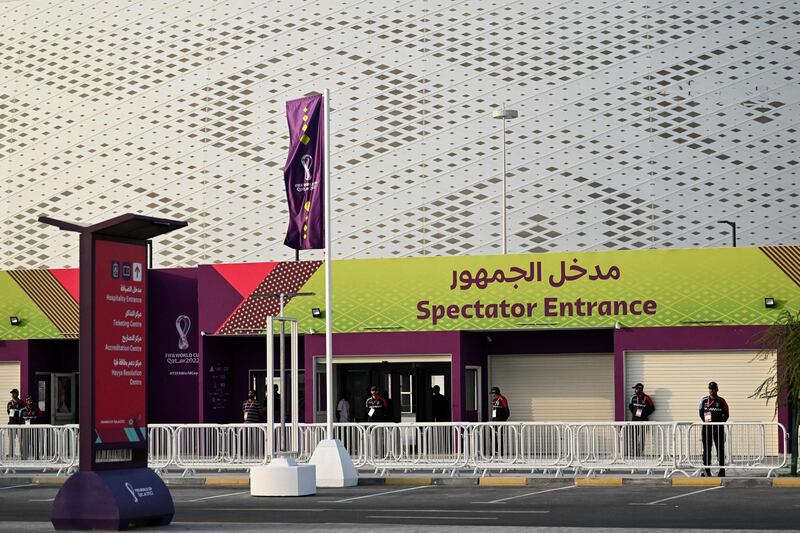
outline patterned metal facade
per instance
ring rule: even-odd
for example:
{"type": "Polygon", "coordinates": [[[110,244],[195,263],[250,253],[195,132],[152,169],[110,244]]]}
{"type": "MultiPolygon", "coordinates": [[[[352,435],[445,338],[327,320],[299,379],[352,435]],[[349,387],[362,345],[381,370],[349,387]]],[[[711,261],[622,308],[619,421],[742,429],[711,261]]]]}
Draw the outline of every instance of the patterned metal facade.
{"type": "MultiPolygon", "coordinates": [[[[190,221],[189,228],[156,241],[156,266],[190,266],[203,263],[287,260],[295,254],[282,244],[287,220],[282,173],[287,141],[283,102],[326,87],[331,89],[335,258],[500,253],[502,150],[507,152],[508,252],[728,246],[731,237],[720,219],[736,221],[741,245],[797,244],[800,232],[797,128],[800,124],[800,0],[639,0],[466,0],[235,0],[0,0],[0,269],[78,266],[77,238],[35,222],[40,214],[90,223],[129,211],[190,221]],[[506,123],[506,145],[501,147],[503,123],[490,117],[497,104],[519,111],[519,118],[506,123]]],[[[301,254],[302,259],[320,259],[316,251],[301,254]]]]}

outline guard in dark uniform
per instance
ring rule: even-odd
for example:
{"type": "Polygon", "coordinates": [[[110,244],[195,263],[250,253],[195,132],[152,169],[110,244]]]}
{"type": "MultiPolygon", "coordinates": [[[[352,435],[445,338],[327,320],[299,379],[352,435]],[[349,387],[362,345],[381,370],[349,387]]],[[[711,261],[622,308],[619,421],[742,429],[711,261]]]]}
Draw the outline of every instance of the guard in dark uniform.
{"type": "Polygon", "coordinates": [[[699,405],[699,415],[704,424],[702,434],[703,458],[705,469],[703,476],[712,476],[710,467],[712,442],[716,446],[718,463],[720,467],[718,477],[725,477],[725,430],[724,426],[711,423],[725,423],[729,417],[729,408],[727,402],[721,397],[717,395],[718,389],[717,383],[712,381],[708,385],[709,394],[702,399],[699,405]]]}
{"type": "MultiPolygon", "coordinates": [[[[654,402],[651,397],[643,392],[643,383],[638,383],[633,386],[634,393],[629,402],[628,407],[631,414],[631,420],[635,422],[640,421],[648,421],[649,417],[655,410],[654,402]]],[[[648,430],[645,426],[639,425],[634,425],[630,434],[630,444],[632,447],[634,455],[638,457],[642,456],[644,452],[645,435],[648,430]]]]}
{"type": "Polygon", "coordinates": [[[366,400],[365,406],[367,411],[367,420],[371,423],[383,422],[389,419],[388,406],[388,402],[385,398],[381,396],[376,386],[372,386],[370,390],[370,396],[366,400]]]}

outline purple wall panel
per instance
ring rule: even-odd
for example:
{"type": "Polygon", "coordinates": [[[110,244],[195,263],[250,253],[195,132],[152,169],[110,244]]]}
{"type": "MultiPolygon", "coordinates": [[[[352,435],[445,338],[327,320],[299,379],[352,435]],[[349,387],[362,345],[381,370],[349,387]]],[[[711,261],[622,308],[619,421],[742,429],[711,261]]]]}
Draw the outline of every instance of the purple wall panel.
{"type": "Polygon", "coordinates": [[[196,269],[165,269],[150,271],[149,349],[147,370],[148,380],[148,419],[150,423],[196,423],[199,419],[198,393],[199,365],[198,288],[196,269]],[[181,408],[175,409],[176,402],[181,408]]]}

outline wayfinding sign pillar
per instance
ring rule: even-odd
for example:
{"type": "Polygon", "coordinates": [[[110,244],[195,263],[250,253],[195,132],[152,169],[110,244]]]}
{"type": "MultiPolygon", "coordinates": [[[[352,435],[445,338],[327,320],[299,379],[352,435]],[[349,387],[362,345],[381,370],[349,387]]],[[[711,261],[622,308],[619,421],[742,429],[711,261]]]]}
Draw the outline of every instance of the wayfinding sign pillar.
{"type": "Polygon", "coordinates": [[[148,442],[147,421],[148,267],[148,249],[152,238],[186,226],[187,223],[132,214],[128,214],[87,226],[40,216],[40,222],[80,233],[80,402],[79,471],[71,476],[59,491],[53,505],[52,520],[55,529],[100,529],[123,530],[133,527],[169,524],[175,512],[170,493],[160,477],[147,467],[148,442]]]}

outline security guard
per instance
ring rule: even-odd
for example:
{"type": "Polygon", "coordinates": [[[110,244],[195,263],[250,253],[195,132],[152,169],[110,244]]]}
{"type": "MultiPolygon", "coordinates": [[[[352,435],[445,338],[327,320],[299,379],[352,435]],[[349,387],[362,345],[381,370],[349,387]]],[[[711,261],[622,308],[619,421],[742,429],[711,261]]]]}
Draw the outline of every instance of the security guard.
{"type": "MultiPolygon", "coordinates": [[[[648,421],[649,417],[655,410],[654,402],[651,397],[643,392],[643,383],[636,383],[633,388],[634,392],[629,402],[628,407],[632,417],[632,421],[648,421]]],[[[645,434],[649,429],[640,425],[634,425],[628,433],[629,443],[632,448],[634,455],[639,456],[644,454],[645,434]]]]}
{"type": "Polygon", "coordinates": [[[25,402],[20,398],[18,389],[15,388],[10,391],[11,399],[7,404],[8,424],[22,424],[21,412],[25,407],[25,402]]]}
{"type": "Polygon", "coordinates": [[[724,427],[713,423],[725,423],[729,417],[729,408],[727,402],[721,397],[717,395],[719,385],[713,381],[708,384],[708,395],[703,398],[699,405],[699,415],[704,424],[702,434],[703,455],[705,468],[704,475],[709,477],[712,475],[710,467],[712,442],[716,446],[718,463],[720,467],[718,477],[725,477],[725,434],[724,427]]]}
{"type": "Polygon", "coordinates": [[[510,411],[507,399],[502,395],[498,387],[492,387],[490,391],[492,402],[491,422],[500,422],[507,421],[510,415],[510,411]]]}
{"type": "Polygon", "coordinates": [[[389,417],[387,400],[381,396],[376,386],[372,386],[370,389],[370,397],[367,398],[365,404],[367,412],[367,421],[373,423],[386,421],[389,417]]]}

